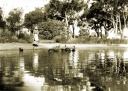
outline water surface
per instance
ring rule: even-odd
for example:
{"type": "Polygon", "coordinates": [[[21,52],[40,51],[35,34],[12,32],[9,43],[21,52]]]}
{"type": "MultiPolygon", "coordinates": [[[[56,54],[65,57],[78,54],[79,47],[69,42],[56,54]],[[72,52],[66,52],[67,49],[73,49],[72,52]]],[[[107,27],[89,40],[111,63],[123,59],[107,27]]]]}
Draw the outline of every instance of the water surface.
{"type": "Polygon", "coordinates": [[[0,86],[1,91],[127,91],[128,89],[128,82],[127,84],[128,76],[128,49],[126,48],[94,48],[90,48],[88,49],[78,49],[77,48],[75,52],[67,52],[63,51],[53,52],[48,52],[48,49],[30,50],[24,50],[23,54],[18,52],[20,51],[15,50],[11,51],[0,51],[0,86]]]}

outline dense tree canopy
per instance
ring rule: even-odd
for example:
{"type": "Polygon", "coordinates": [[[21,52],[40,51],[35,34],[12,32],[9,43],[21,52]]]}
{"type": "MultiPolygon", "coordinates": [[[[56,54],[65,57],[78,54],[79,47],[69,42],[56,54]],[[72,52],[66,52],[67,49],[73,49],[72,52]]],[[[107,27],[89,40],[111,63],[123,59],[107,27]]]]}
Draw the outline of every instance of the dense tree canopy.
{"type": "MultiPolygon", "coordinates": [[[[77,25],[79,25],[83,24],[81,22],[83,22],[89,23],[90,27],[94,29],[96,31],[97,35],[102,37],[100,34],[102,26],[104,26],[105,30],[106,31],[110,31],[108,30],[113,29],[118,35],[118,33],[122,34],[122,29],[127,26],[128,14],[128,0],[93,0],[96,1],[92,3],[91,7],[87,8],[88,2],[85,3],[85,0],[50,0],[50,2],[42,8],[37,8],[33,11],[29,12],[30,13],[25,14],[24,19],[24,26],[32,30],[33,30],[34,25],[41,25],[43,30],[41,30],[42,34],[48,33],[48,34],[52,36],[52,38],[54,37],[62,31],[66,30],[66,32],[69,31],[69,26],[72,27],[73,32],[73,34],[75,29],[74,24],[75,26],[74,21],[80,21],[80,23],[77,25]],[[84,13],[82,16],[78,14],[82,11],[84,11],[84,13]],[[65,28],[64,30],[62,29],[65,28]]],[[[16,33],[14,32],[19,29],[19,27],[21,24],[21,18],[22,10],[18,9],[12,9],[14,10],[10,11],[9,15],[6,20],[9,27],[9,29],[12,33],[16,33]]],[[[6,24],[3,20],[2,13],[2,9],[0,12],[0,27],[3,28],[4,28],[6,24]]],[[[86,26],[86,24],[84,23],[85,25],[83,26],[86,26]]]]}
{"type": "Polygon", "coordinates": [[[50,3],[49,4],[45,6],[45,11],[48,18],[53,19],[62,20],[60,21],[64,20],[65,21],[65,25],[67,28],[68,31],[69,25],[72,25],[73,29],[73,36],[74,34],[74,25],[73,25],[74,23],[72,22],[80,17],[76,14],[79,12],[84,9],[85,5],[86,6],[84,2],[84,0],[62,0],[64,1],[58,0],[50,0],[50,3]]]}
{"type": "Polygon", "coordinates": [[[60,13],[62,10],[63,4],[64,3],[58,0],[50,0],[50,2],[46,5],[45,6],[45,12],[44,10],[45,14],[45,16],[48,20],[48,18],[53,19],[57,18],[56,19],[58,18],[58,20],[61,20],[63,19],[60,13]],[[59,19],[59,18],[60,18],[61,19],[59,19]]]}
{"type": "Polygon", "coordinates": [[[14,34],[15,34],[15,33],[19,28],[21,24],[21,20],[22,10],[20,9],[13,9],[12,12],[11,10],[7,19],[6,18],[8,26],[10,31],[14,34]]]}
{"type": "Polygon", "coordinates": [[[3,19],[2,13],[3,15],[3,11],[0,7],[0,28],[5,29],[6,25],[6,23],[3,19]]]}
{"type": "Polygon", "coordinates": [[[84,0],[62,0],[64,1],[56,0],[50,0],[50,3],[45,6],[45,12],[48,17],[49,18],[53,19],[55,17],[59,17],[66,18],[66,15],[70,17],[70,18],[74,16],[74,15],[78,13],[75,12],[78,12],[82,10],[85,6],[84,0]]]}
{"type": "Polygon", "coordinates": [[[36,10],[30,12],[26,14],[25,15],[24,26],[26,26],[28,28],[32,29],[34,25],[39,23],[43,21],[44,19],[44,12],[43,14],[42,9],[38,8],[34,9],[36,10]]]}
{"type": "Polygon", "coordinates": [[[89,10],[88,14],[85,15],[85,16],[87,20],[90,24],[92,27],[93,28],[96,30],[97,34],[98,35],[99,35],[99,31],[98,30],[103,26],[104,26],[106,31],[111,29],[113,28],[115,32],[116,33],[120,33],[121,35],[123,26],[126,26],[127,14],[126,10],[128,7],[127,8],[128,2],[127,0],[94,0],[97,2],[93,2],[92,5],[89,10]]]}
{"type": "Polygon", "coordinates": [[[42,33],[42,37],[45,39],[52,39],[56,36],[60,35],[64,30],[64,23],[61,21],[49,19],[49,20],[46,21],[39,24],[39,28],[41,28],[40,33],[41,35],[42,33]]]}

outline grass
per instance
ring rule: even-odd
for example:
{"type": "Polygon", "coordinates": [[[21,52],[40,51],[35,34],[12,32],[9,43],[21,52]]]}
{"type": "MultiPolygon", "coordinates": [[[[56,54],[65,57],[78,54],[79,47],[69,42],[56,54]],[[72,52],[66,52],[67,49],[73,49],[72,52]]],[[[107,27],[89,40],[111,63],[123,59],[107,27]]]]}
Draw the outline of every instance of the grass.
{"type": "Polygon", "coordinates": [[[69,43],[82,44],[127,44],[127,40],[125,39],[110,39],[104,38],[90,37],[80,37],[73,39],[74,40],[67,42],[69,43]]]}

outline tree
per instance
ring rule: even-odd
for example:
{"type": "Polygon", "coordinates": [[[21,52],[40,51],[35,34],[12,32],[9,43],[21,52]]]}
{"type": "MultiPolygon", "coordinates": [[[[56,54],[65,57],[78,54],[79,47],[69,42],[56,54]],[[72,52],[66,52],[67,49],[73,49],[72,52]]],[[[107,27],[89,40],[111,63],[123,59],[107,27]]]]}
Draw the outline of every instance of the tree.
{"type": "Polygon", "coordinates": [[[115,0],[113,1],[109,0],[104,8],[106,9],[104,11],[108,13],[109,15],[110,13],[110,17],[109,20],[112,24],[112,27],[117,35],[119,32],[121,35],[121,39],[122,37],[123,30],[122,32],[122,30],[123,26],[121,25],[127,26],[125,25],[126,23],[125,24],[126,20],[127,15],[125,18],[124,16],[126,15],[125,11],[126,12],[124,8],[128,8],[127,5],[128,5],[128,1],[126,0],[115,0]],[[123,23],[124,21],[124,25],[123,23]]]}
{"type": "Polygon", "coordinates": [[[86,17],[92,26],[94,29],[95,27],[95,29],[97,33],[97,35],[99,35],[99,31],[96,30],[101,29],[102,26],[104,26],[106,30],[109,30],[113,28],[113,29],[117,35],[119,32],[122,36],[122,30],[123,26],[122,28],[123,22],[126,26],[126,17],[127,19],[126,11],[124,11],[124,6],[126,9],[128,2],[127,0],[122,0],[124,1],[120,0],[94,0],[97,2],[94,2],[90,8],[89,12],[86,17]],[[124,16],[124,20],[123,18],[122,16],[124,16]]]}
{"type": "Polygon", "coordinates": [[[64,25],[63,27],[64,23],[61,21],[50,19],[46,20],[48,21],[43,22],[38,25],[39,27],[40,29],[41,27],[40,33],[43,37],[43,39],[52,39],[56,36],[61,35],[62,31],[64,31],[64,25]]]}
{"type": "Polygon", "coordinates": [[[9,15],[7,19],[5,20],[7,20],[7,24],[9,28],[9,30],[10,30],[12,34],[16,34],[14,33],[20,28],[21,22],[21,16],[23,11],[20,9],[17,8],[13,9],[13,10],[9,12],[9,15]]]}
{"type": "Polygon", "coordinates": [[[44,10],[45,16],[48,20],[49,17],[51,19],[62,20],[64,19],[61,14],[62,9],[63,5],[63,2],[62,2],[58,0],[50,0],[50,1],[47,5],[46,4],[44,8],[45,12],[44,10]],[[60,18],[61,19],[59,19],[59,18],[60,18]]]}
{"type": "Polygon", "coordinates": [[[101,36],[102,38],[102,35],[101,35],[99,30],[101,30],[101,27],[104,26],[105,26],[106,30],[110,30],[109,29],[111,25],[112,24],[108,21],[110,20],[105,19],[106,17],[109,18],[109,14],[107,14],[107,13],[103,11],[103,3],[99,1],[98,2],[94,2],[88,11],[89,12],[85,12],[81,17],[83,18],[87,18],[86,19],[90,25],[91,27],[91,28],[95,29],[96,32],[98,37],[101,36]]]}
{"type": "Polygon", "coordinates": [[[0,9],[0,28],[5,29],[6,25],[6,23],[3,19],[3,15],[2,17],[3,12],[1,8],[0,9]]]}
{"type": "Polygon", "coordinates": [[[65,18],[65,22],[68,29],[69,25],[72,25],[73,29],[73,39],[75,37],[74,34],[74,29],[75,31],[74,24],[75,19],[76,21],[79,20],[79,14],[76,13],[78,13],[84,9],[86,5],[84,2],[84,0],[65,0],[62,10],[62,14],[65,18]]]}
{"type": "Polygon", "coordinates": [[[73,29],[73,38],[74,36],[74,21],[78,19],[79,17],[79,15],[77,13],[84,9],[84,8],[86,5],[85,6],[84,0],[62,0],[64,1],[56,0],[50,0],[50,3],[49,4],[45,6],[45,11],[48,17],[49,18],[54,19],[54,18],[58,20],[64,20],[65,22],[65,27],[66,25],[68,32],[69,30],[69,25],[72,25],[73,29]]]}
{"type": "Polygon", "coordinates": [[[32,30],[31,31],[32,33],[33,31],[32,32],[33,26],[43,21],[44,19],[44,13],[43,13],[41,8],[36,8],[35,10],[30,12],[26,14],[25,15],[24,26],[32,30]]]}

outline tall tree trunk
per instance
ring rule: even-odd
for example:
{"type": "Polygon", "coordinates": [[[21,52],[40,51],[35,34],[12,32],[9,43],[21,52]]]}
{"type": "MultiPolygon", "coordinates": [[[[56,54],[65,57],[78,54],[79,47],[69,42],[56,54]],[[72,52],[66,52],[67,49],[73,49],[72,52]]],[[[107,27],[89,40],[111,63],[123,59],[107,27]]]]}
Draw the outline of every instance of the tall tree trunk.
{"type": "Polygon", "coordinates": [[[115,37],[117,38],[118,28],[118,17],[116,15],[115,18],[113,14],[112,16],[112,20],[114,32],[116,35],[115,37]]]}
{"type": "Polygon", "coordinates": [[[75,38],[75,31],[74,33],[75,29],[74,24],[72,25],[73,29],[73,38],[75,38]]]}
{"type": "Polygon", "coordinates": [[[116,16],[116,20],[115,27],[115,32],[117,36],[118,30],[118,16],[116,16]]]}
{"type": "Polygon", "coordinates": [[[66,32],[67,36],[68,39],[69,37],[69,26],[68,21],[68,17],[65,11],[65,22],[66,30],[67,34],[66,32]]]}
{"type": "Polygon", "coordinates": [[[123,14],[124,24],[125,29],[127,24],[126,21],[126,17],[123,11],[123,14]]]}
{"type": "Polygon", "coordinates": [[[101,38],[103,38],[102,31],[103,33],[102,29],[100,29],[101,31],[101,38]]]}
{"type": "Polygon", "coordinates": [[[119,14],[118,20],[119,19],[119,28],[121,35],[121,39],[123,35],[121,34],[123,34],[122,29],[121,19],[120,18],[121,18],[119,14]]]}
{"type": "Polygon", "coordinates": [[[69,27],[68,21],[68,17],[65,11],[65,19],[66,27],[69,27]]]}

